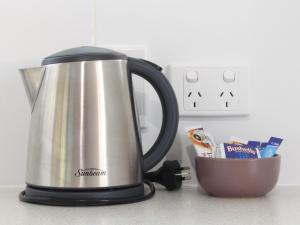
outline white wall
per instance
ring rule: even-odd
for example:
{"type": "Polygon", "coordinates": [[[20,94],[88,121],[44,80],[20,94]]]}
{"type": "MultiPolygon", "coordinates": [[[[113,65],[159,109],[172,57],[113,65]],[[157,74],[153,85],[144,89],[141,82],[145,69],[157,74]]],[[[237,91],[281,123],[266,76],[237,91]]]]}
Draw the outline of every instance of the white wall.
{"type": "Polygon", "coordinates": [[[0,184],[8,184],[12,185],[24,183],[25,165],[30,116],[30,109],[18,69],[24,67],[39,66],[42,58],[55,52],[63,49],[77,46],[90,44],[92,36],[92,1],[85,1],[77,0],[67,1],[53,0],[49,1],[31,0],[26,1],[12,0],[0,0],[0,109],[0,172],[0,184]]]}
{"type": "Polygon", "coordinates": [[[297,99],[300,80],[299,48],[300,32],[298,28],[300,24],[299,1],[267,0],[212,0],[208,1],[200,0],[190,0],[186,1],[178,0],[157,0],[147,1],[135,0],[117,1],[97,1],[97,45],[116,45],[144,45],[148,47],[148,58],[164,66],[175,63],[224,64],[249,64],[252,83],[251,87],[252,111],[250,117],[214,118],[195,118],[181,119],[179,136],[175,143],[182,143],[181,147],[173,145],[172,151],[177,153],[183,151],[183,160],[187,163],[186,148],[189,144],[184,136],[182,129],[185,125],[202,124],[213,134],[218,142],[225,140],[231,135],[252,139],[267,140],[271,135],[284,137],[285,141],[281,151],[283,158],[280,184],[300,184],[300,178],[298,174],[300,157],[298,131],[300,124],[300,103],[297,99]]]}
{"type": "MultiPolygon", "coordinates": [[[[244,0],[212,0],[208,1],[190,0],[154,0],[150,1],[140,0],[97,0],[95,9],[92,0],[52,1],[29,0],[24,2],[15,0],[0,0],[0,60],[0,153],[0,184],[24,184],[26,149],[30,115],[29,107],[17,68],[38,65],[43,57],[62,49],[83,45],[89,45],[94,37],[99,45],[145,45],[148,50],[148,58],[163,66],[174,63],[229,64],[246,64],[250,66],[252,83],[251,89],[252,111],[250,117],[208,118],[181,118],[179,134],[176,140],[181,146],[174,145],[169,158],[181,158],[185,163],[189,163],[185,148],[189,145],[182,130],[183,126],[201,123],[214,135],[217,141],[225,140],[230,134],[246,138],[265,140],[271,135],[284,137],[285,141],[281,150],[283,157],[280,184],[300,184],[300,179],[298,175],[300,154],[298,150],[298,127],[300,123],[300,103],[297,99],[298,94],[300,66],[298,60],[300,33],[298,28],[300,24],[299,2],[290,0],[244,0]],[[92,17],[96,8],[96,18],[92,17]],[[96,32],[92,33],[95,25],[96,32]]],[[[154,118],[149,118],[153,123],[144,135],[144,144],[149,146],[157,131],[159,122],[154,118]],[[156,132],[151,131],[154,125],[156,132]]],[[[155,97],[151,104],[157,105],[155,97]]],[[[160,108],[154,107],[147,107],[151,110],[160,108]]]]}

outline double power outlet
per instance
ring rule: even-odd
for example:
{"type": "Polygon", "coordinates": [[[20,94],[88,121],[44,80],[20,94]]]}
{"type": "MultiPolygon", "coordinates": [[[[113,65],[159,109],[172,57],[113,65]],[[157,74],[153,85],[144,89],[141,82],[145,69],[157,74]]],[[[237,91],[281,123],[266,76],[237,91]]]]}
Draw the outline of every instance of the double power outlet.
{"type": "Polygon", "coordinates": [[[246,115],[249,113],[248,90],[248,71],[246,67],[218,67],[176,66],[169,66],[168,72],[168,76],[172,84],[176,94],[178,102],[180,115],[187,116],[206,116],[229,115],[246,115]]]}

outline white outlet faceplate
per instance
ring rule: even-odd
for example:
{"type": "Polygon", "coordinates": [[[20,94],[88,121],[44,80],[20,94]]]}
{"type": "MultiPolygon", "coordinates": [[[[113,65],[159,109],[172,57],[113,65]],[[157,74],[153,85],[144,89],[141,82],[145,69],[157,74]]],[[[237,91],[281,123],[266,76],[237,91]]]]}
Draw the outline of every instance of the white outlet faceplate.
{"type": "Polygon", "coordinates": [[[183,66],[168,66],[168,76],[175,91],[178,102],[180,116],[204,116],[249,115],[249,106],[248,87],[249,83],[248,78],[248,71],[247,67],[217,67],[183,66]]]}

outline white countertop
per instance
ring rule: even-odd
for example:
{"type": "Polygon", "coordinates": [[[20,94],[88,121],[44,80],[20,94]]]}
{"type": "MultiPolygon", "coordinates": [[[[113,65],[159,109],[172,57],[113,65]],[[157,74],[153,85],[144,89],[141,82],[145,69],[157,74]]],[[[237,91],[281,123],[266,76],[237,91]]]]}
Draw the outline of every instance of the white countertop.
{"type": "Polygon", "coordinates": [[[162,225],[168,224],[185,225],[203,224],[208,225],[266,225],[293,225],[300,224],[300,187],[294,186],[279,186],[266,197],[249,199],[229,199],[209,197],[194,187],[186,187],[180,191],[170,192],[163,190],[157,190],[156,194],[152,199],[142,202],[124,205],[88,207],[65,207],[47,206],[24,203],[18,200],[18,195],[22,188],[0,188],[0,225],[54,225],[66,224],[71,225],[149,225],[157,224],[162,225]]]}

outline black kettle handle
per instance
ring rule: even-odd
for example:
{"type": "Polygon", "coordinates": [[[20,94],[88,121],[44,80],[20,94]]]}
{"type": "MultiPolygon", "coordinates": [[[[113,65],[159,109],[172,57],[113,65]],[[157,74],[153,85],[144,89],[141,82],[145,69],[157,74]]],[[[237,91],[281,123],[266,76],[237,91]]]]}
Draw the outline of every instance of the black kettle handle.
{"type": "Polygon", "coordinates": [[[153,87],[159,96],[162,107],[163,116],[162,121],[162,126],[159,134],[156,140],[153,145],[150,149],[143,157],[143,166],[145,172],[149,170],[159,163],[169,150],[173,142],[177,132],[179,115],[178,110],[178,106],[174,91],[170,84],[166,78],[161,72],[161,68],[153,63],[140,59],[128,58],[128,64],[129,72],[137,75],[147,80],[153,87]]]}

